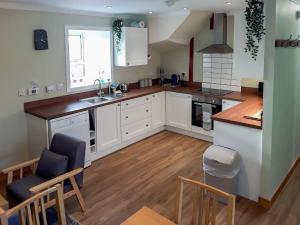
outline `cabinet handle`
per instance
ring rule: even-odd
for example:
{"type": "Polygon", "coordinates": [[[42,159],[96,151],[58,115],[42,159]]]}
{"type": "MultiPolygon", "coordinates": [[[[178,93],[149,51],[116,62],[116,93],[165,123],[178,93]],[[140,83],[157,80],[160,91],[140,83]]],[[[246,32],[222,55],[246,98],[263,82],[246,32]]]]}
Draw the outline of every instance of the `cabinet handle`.
{"type": "Polygon", "coordinates": [[[128,135],[128,132],[126,132],[126,135],[128,135]]]}
{"type": "Polygon", "coordinates": [[[128,119],[128,116],[127,116],[124,118],[128,119]]]}
{"type": "Polygon", "coordinates": [[[146,98],[147,102],[149,99],[150,98],[146,98]]]}
{"type": "Polygon", "coordinates": [[[126,103],[126,106],[128,106],[128,103],[126,103]]]}
{"type": "Polygon", "coordinates": [[[149,126],[147,123],[146,127],[150,127],[149,126]]]}
{"type": "Polygon", "coordinates": [[[120,106],[120,104],[117,104],[117,106],[120,106]]]}
{"type": "Polygon", "coordinates": [[[155,97],[155,95],[152,95],[152,97],[155,97]]]}
{"type": "Polygon", "coordinates": [[[149,110],[146,110],[146,112],[149,112],[149,110]]]}

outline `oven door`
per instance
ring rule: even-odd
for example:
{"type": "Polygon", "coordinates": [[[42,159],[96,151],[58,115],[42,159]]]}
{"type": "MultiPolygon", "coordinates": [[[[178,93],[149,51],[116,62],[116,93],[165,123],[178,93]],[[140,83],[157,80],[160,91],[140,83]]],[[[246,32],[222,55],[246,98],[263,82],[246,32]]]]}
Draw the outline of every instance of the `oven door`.
{"type": "Polygon", "coordinates": [[[193,101],[192,104],[192,125],[195,126],[199,127],[203,127],[203,113],[202,104],[201,102],[193,101]]]}

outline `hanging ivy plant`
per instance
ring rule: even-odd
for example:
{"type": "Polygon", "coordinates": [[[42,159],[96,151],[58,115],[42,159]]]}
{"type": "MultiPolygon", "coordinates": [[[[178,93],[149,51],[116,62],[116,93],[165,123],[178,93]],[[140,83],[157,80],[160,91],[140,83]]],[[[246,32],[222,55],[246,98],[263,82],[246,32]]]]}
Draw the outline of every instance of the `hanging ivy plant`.
{"type": "Polygon", "coordinates": [[[119,52],[121,50],[120,48],[120,44],[122,35],[123,19],[119,18],[117,19],[113,22],[113,30],[115,45],[116,50],[119,52]]]}
{"type": "Polygon", "coordinates": [[[256,60],[258,54],[259,44],[265,34],[265,29],[264,22],[265,18],[264,13],[264,1],[262,0],[246,0],[246,4],[247,4],[245,11],[245,16],[247,25],[246,26],[246,38],[247,38],[245,50],[246,53],[249,52],[254,60],[256,60]]]}

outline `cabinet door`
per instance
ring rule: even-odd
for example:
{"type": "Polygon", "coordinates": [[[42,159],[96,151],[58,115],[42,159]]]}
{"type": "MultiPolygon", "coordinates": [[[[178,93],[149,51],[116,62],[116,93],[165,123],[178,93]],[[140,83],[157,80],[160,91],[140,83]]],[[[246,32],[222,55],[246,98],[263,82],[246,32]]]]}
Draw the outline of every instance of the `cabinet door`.
{"type": "Polygon", "coordinates": [[[131,66],[144,65],[148,64],[148,58],[147,60],[148,50],[148,35],[147,28],[136,28],[126,27],[125,30],[125,35],[126,55],[126,66],[131,66]]]}
{"type": "Polygon", "coordinates": [[[155,129],[165,125],[165,92],[160,92],[158,93],[152,94],[150,97],[151,101],[152,117],[152,129],[155,129]]]}
{"type": "Polygon", "coordinates": [[[99,151],[103,151],[108,149],[116,145],[121,143],[121,133],[120,128],[121,130],[120,117],[120,103],[116,103],[118,104],[114,104],[101,107],[97,108],[97,150],[99,151]]]}
{"type": "Polygon", "coordinates": [[[191,131],[191,114],[192,100],[191,95],[184,94],[172,92],[167,92],[166,97],[166,121],[167,125],[186,130],[191,131]]]}

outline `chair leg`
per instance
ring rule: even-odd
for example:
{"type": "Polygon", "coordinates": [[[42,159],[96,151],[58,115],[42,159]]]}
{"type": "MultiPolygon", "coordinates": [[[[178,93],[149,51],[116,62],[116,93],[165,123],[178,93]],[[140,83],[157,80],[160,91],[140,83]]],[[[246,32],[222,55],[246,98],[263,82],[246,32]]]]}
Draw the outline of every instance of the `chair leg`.
{"type": "Polygon", "coordinates": [[[86,205],[79,189],[75,179],[74,177],[71,177],[70,180],[72,187],[75,192],[76,197],[80,205],[83,212],[87,211],[86,210],[86,205]]]}

